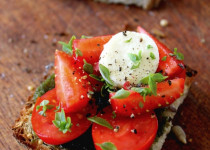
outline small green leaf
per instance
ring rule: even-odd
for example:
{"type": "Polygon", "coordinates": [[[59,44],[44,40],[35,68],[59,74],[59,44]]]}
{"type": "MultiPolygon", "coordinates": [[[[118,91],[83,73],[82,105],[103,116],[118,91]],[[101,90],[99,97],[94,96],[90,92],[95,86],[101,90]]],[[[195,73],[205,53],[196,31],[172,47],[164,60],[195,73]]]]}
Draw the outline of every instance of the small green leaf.
{"type": "Polygon", "coordinates": [[[112,143],[110,142],[105,142],[101,144],[97,143],[95,144],[97,145],[103,150],[117,150],[116,146],[112,143]]]}
{"type": "Polygon", "coordinates": [[[116,118],[116,114],[114,110],[112,113],[112,118],[115,119],[116,118]]]}
{"type": "Polygon", "coordinates": [[[131,37],[130,39],[125,41],[125,43],[129,43],[132,39],[131,37]]]}
{"type": "Polygon", "coordinates": [[[178,52],[177,53],[177,48],[174,48],[174,53],[169,53],[170,56],[176,56],[177,60],[184,60],[184,55],[182,53],[178,52]]]}
{"type": "Polygon", "coordinates": [[[141,92],[145,89],[143,88],[141,88],[133,87],[130,89],[138,93],[143,93],[141,92]]]}
{"type": "Polygon", "coordinates": [[[163,56],[161,60],[163,61],[166,61],[167,57],[168,56],[164,56],[164,58],[163,56]]]}
{"type": "Polygon", "coordinates": [[[75,54],[76,52],[76,57],[81,56],[83,56],[82,52],[78,49],[76,47],[76,51],[75,54]]]}
{"type": "Polygon", "coordinates": [[[150,75],[149,77],[148,83],[150,90],[151,88],[151,90],[154,96],[155,95],[156,97],[157,93],[157,87],[156,83],[150,75]]]}
{"type": "Polygon", "coordinates": [[[150,49],[154,47],[151,45],[147,45],[147,49],[150,49]]]}
{"type": "Polygon", "coordinates": [[[134,64],[133,65],[131,68],[132,70],[135,69],[139,68],[140,62],[140,61],[134,64]]]}
{"type": "Polygon", "coordinates": [[[122,88],[122,89],[117,91],[114,96],[110,97],[113,99],[122,99],[127,98],[130,94],[130,92],[125,90],[122,88]]]}
{"type": "Polygon", "coordinates": [[[58,130],[64,133],[64,135],[67,131],[71,132],[70,128],[71,128],[73,124],[71,122],[71,118],[69,117],[66,118],[65,113],[63,109],[61,109],[61,112],[59,112],[55,113],[55,120],[52,121],[54,125],[58,128],[60,129],[58,130]]]}
{"type": "Polygon", "coordinates": [[[87,36],[83,35],[82,34],[81,39],[85,39],[92,38],[92,36],[87,36]]]}
{"type": "Polygon", "coordinates": [[[90,77],[98,81],[99,81],[103,82],[101,77],[98,76],[94,74],[89,74],[90,77]]]}
{"type": "Polygon", "coordinates": [[[138,55],[130,53],[128,53],[128,56],[133,63],[137,63],[135,62],[139,61],[139,59],[138,55]]]}
{"type": "Polygon", "coordinates": [[[59,106],[56,106],[56,110],[53,112],[56,112],[60,110],[60,103],[59,106]]]}
{"type": "Polygon", "coordinates": [[[144,104],[141,102],[139,102],[139,107],[142,108],[144,107],[144,104]]]}
{"type": "Polygon", "coordinates": [[[95,123],[108,128],[111,129],[113,129],[112,125],[107,121],[105,119],[95,116],[93,117],[86,118],[88,119],[88,120],[95,123]]]}
{"type": "Polygon", "coordinates": [[[108,69],[108,67],[107,69],[104,65],[100,64],[99,65],[99,70],[101,74],[105,81],[109,83],[111,85],[113,85],[113,82],[110,78],[110,73],[108,69]]]}
{"type": "Polygon", "coordinates": [[[93,66],[91,64],[87,63],[85,59],[83,59],[84,62],[83,69],[86,73],[91,74],[93,73],[93,66]]]}
{"type": "Polygon", "coordinates": [[[156,59],[156,58],[153,52],[150,52],[150,56],[152,59],[152,60],[156,59]]]}
{"type": "Polygon", "coordinates": [[[40,106],[44,106],[48,104],[49,102],[49,100],[43,100],[40,104],[40,106]]]}
{"type": "Polygon", "coordinates": [[[69,42],[70,43],[66,43],[61,41],[57,42],[62,45],[62,50],[68,54],[72,55],[73,54],[73,50],[72,46],[73,42],[76,38],[75,36],[72,36],[69,42]]]}
{"type": "Polygon", "coordinates": [[[37,105],[36,107],[36,111],[38,111],[39,110],[41,106],[37,105]]]}
{"type": "Polygon", "coordinates": [[[155,82],[161,82],[165,80],[167,77],[168,79],[168,76],[164,76],[160,73],[154,73],[156,74],[152,74],[151,76],[155,82]]]}
{"type": "Polygon", "coordinates": [[[180,60],[184,60],[184,55],[182,53],[178,52],[176,56],[177,59],[180,60]]]}

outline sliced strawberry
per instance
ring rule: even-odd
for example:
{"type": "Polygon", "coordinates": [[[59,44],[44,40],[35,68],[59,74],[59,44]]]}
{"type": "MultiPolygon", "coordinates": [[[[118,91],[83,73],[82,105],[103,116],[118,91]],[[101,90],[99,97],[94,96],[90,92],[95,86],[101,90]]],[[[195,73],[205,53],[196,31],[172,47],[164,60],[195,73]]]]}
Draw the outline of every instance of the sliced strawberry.
{"type": "Polygon", "coordinates": [[[88,92],[93,90],[92,89],[86,78],[84,71],[83,72],[81,68],[77,68],[76,65],[80,62],[76,62],[72,57],[65,53],[61,51],[56,51],[55,54],[55,83],[57,98],[60,102],[63,109],[64,107],[65,112],[76,112],[80,110],[86,106],[89,100],[88,96],[88,92]]]}
{"type": "Polygon", "coordinates": [[[183,71],[183,67],[184,67],[183,61],[178,60],[174,57],[173,57],[168,54],[172,53],[172,51],[166,47],[166,46],[154,37],[145,30],[142,27],[138,26],[137,30],[139,33],[143,33],[148,35],[149,36],[154,40],[157,45],[159,51],[159,55],[160,59],[159,64],[157,71],[158,72],[162,71],[164,75],[166,75],[170,77],[173,77],[177,75],[175,74],[179,74],[183,71]],[[160,60],[165,56],[167,57],[165,61],[160,60]]]}
{"type": "Polygon", "coordinates": [[[142,97],[139,93],[130,90],[130,94],[127,98],[121,99],[111,99],[111,97],[115,95],[115,93],[110,93],[110,96],[112,108],[116,111],[116,113],[124,115],[129,116],[133,113],[134,114],[139,114],[145,112],[147,112],[155,109],[159,107],[165,107],[174,102],[176,99],[180,97],[180,96],[183,92],[184,88],[184,79],[180,78],[181,79],[175,79],[162,82],[157,84],[157,96],[151,95],[153,96],[146,96],[145,101],[144,100],[143,95],[142,97]]]}

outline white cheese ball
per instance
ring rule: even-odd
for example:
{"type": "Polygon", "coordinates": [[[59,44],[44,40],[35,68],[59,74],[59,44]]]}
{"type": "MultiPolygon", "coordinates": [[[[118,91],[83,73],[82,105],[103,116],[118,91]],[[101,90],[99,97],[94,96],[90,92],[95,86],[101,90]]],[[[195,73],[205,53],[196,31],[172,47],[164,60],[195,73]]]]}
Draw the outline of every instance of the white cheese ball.
{"type": "Polygon", "coordinates": [[[145,34],[141,33],[126,31],[128,32],[121,32],[115,35],[110,39],[108,43],[104,45],[104,48],[100,56],[99,64],[101,64],[105,66],[110,72],[110,77],[113,82],[115,87],[122,87],[125,82],[128,81],[132,84],[137,85],[141,79],[147,76],[151,73],[155,73],[157,69],[159,62],[159,53],[157,45],[155,43],[152,38],[145,34]],[[133,62],[129,56],[129,53],[138,55],[140,50],[141,52],[141,57],[140,61],[136,61],[140,63],[140,64],[136,69],[132,69],[132,66],[137,64],[133,62]]]}

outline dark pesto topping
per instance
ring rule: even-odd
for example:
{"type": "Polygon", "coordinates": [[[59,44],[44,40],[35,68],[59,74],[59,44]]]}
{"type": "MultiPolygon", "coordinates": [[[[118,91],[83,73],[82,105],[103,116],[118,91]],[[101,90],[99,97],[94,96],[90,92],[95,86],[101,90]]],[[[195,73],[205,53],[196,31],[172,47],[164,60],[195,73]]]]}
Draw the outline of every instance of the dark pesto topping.
{"type": "Polygon", "coordinates": [[[48,91],[54,88],[55,86],[55,74],[50,75],[44,82],[41,83],[41,84],[36,90],[33,96],[33,100],[36,101],[37,98],[40,97],[48,91]]]}

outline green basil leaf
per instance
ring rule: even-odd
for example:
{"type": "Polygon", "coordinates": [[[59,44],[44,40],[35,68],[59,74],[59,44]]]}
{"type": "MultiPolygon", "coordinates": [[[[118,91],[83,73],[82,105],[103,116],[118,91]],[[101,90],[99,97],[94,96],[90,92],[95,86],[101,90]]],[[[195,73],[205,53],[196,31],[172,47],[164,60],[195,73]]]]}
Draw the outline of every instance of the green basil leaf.
{"type": "Polygon", "coordinates": [[[141,84],[147,85],[149,80],[149,76],[145,77],[142,79],[140,81],[141,84]]]}
{"type": "Polygon", "coordinates": [[[144,104],[141,102],[139,102],[139,107],[142,108],[144,107],[144,104]]]}
{"type": "Polygon", "coordinates": [[[93,117],[86,118],[88,119],[88,120],[95,123],[108,128],[111,129],[113,129],[112,125],[107,121],[105,119],[95,116],[93,117]]]}
{"type": "Polygon", "coordinates": [[[75,54],[76,52],[76,57],[81,56],[83,56],[82,52],[78,49],[76,47],[76,51],[75,54]]]}
{"type": "Polygon", "coordinates": [[[116,114],[114,110],[112,113],[112,118],[115,119],[116,118],[116,114]]]}
{"type": "Polygon", "coordinates": [[[64,135],[67,131],[71,132],[70,128],[71,128],[73,124],[71,122],[71,118],[69,117],[66,118],[65,113],[63,109],[61,109],[61,112],[59,112],[55,113],[55,120],[52,121],[54,125],[58,128],[60,129],[58,130],[64,133],[64,135]]]}
{"type": "Polygon", "coordinates": [[[147,49],[150,49],[154,47],[151,45],[147,45],[147,49]]]}
{"type": "Polygon", "coordinates": [[[150,56],[152,59],[152,60],[156,59],[156,58],[153,52],[150,52],[150,56]]]}
{"type": "Polygon", "coordinates": [[[144,89],[145,88],[142,88],[132,87],[131,90],[137,92],[138,93],[142,93],[144,89]]]}
{"type": "Polygon", "coordinates": [[[40,104],[40,106],[44,106],[48,104],[49,102],[49,100],[43,100],[40,104]]]}
{"type": "Polygon", "coordinates": [[[133,63],[135,63],[139,60],[138,55],[130,53],[128,53],[128,56],[133,63]]]}
{"type": "Polygon", "coordinates": [[[140,62],[140,61],[136,63],[131,67],[132,70],[135,69],[139,68],[140,62]]]}
{"type": "Polygon", "coordinates": [[[108,67],[107,69],[104,65],[100,64],[99,65],[99,70],[101,74],[105,81],[109,83],[111,85],[113,85],[113,82],[110,78],[110,73],[108,69],[108,67]]]}
{"type": "Polygon", "coordinates": [[[91,74],[93,73],[93,66],[91,64],[87,63],[85,59],[83,59],[84,62],[83,69],[86,73],[91,74]]]}
{"type": "Polygon", "coordinates": [[[168,79],[168,76],[164,76],[160,73],[155,73],[157,74],[153,74],[152,77],[155,82],[161,82],[165,80],[167,77],[168,79]]]}
{"type": "Polygon", "coordinates": [[[180,60],[184,60],[184,55],[182,53],[178,52],[176,56],[177,59],[180,60]]]}
{"type": "Polygon", "coordinates": [[[73,50],[72,46],[73,42],[76,38],[75,36],[72,36],[68,44],[64,42],[61,41],[57,42],[62,45],[62,50],[68,54],[72,55],[73,54],[73,50]]]}
{"type": "Polygon", "coordinates": [[[82,34],[81,39],[85,39],[92,38],[92,36],[87,36],[83,35],[82,34]]]}
{"type": "Polygon", "coordinates": [[[164,56],[164,58],[163,56],[161,60],[163,61],[166,61],[167,57],[168,56],[164,56]]]}
{"type": "Polygon", "coordinates": [[[130,39],[125,41],[125,43],[129,43],[132,39],[131,37],[130,39]]]}
{"type": "Polygon", "coordinates": [[[98,76],[94,74],[89,74],[90,77],[98,81],[99,81],[103,82],[101,77],[98,76]]]}
{"type": "Polygon", "coordinates": [[[130,92],[125,90],[122,88],[122,89],[117,91],[114,96],[110,97],[113,99],[122,99],[127,98],[130,94],[130,92]]]}
{"type": "Polygon", "coordinates": [[[38,111],[39,110],[41,106],[37,105],[36,107],[36,111],[38,111]]]}
{"type": "Polygon", "coordinates": [[[157,87],[156,83],[150,75],[149,77],[148,83],[150,90],[151,88],[151,90],[154,96],[155,95],[156,97],[157,93],[157,87]]]}
{"type": "Polygon", "coordinates": [[[117,150],[116,146],[112,143],[110,142],[105,142],[101,144],[97,143],[95,144],[97,145],[103,150],[117,150]]]}

